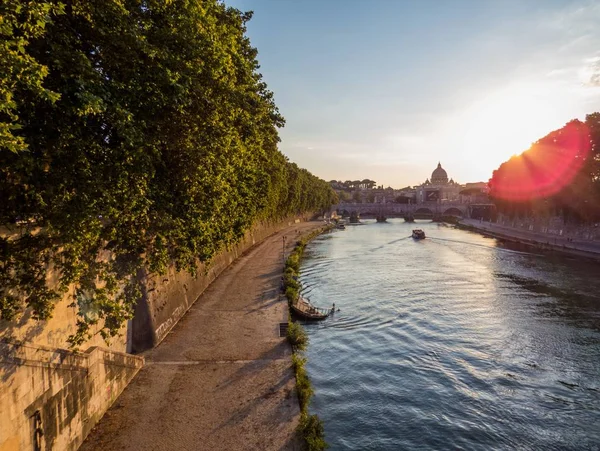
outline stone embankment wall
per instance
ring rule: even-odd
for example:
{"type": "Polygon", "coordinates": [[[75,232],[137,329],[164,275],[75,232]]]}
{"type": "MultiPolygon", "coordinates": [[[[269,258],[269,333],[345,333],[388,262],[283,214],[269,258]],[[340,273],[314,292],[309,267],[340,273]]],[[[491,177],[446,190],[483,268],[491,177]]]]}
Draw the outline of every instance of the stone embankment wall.
{"type": "Polygon", "coordinates": [[[52,318],[46,321],[32,320],[30,312],[26,311],[18,321],[12,322],[0,321],[0,451],[27,450],[63,450],[76,449],[84,440],[90,430],[143,365],[143,358],[127,354],[127,325],[123,328],[121,336],[112,340],[109,347],[94,329],[93,335],[86,345],[86,349],[80,352],[69,350],[68,337],[76,330],[77,310],[70,306],[72,299],[72,291],[55,305],[52,318]]]}
{"type": "Polygon", "coordinates": [[[90,431],[143,365],[143,358],[94,346],[82,353],[30,345],[2,342],[0,346],[2,361],[0,396],[0,451],[25,450],[76,450],[90,431]]]}
{"type": "Polygon", "coordinates": [[[177,273],[173,267],[165,276],[151,276],[146,279],[144,296],[136,307],[131,333],[133,352],[140,352],[157,346],[202,293],[211,282],[238,257],[252,247],[274,233],[297,222],[307,219],[294,217],[280,222],[265,222],[259,223],[246,233],[243,239],[235,246],[218,254],[213,260],[207,271],[202,265],[198,270],[198,278],[184,272],[177,273]]]}
{"type": "Polygon", "coordinates": [[[600,223],[586,225],[565,223],[562,218],[558,217],[528,218],[510,218],[499,214],[495,224],[531,232],[547,234],[550,236],[567,237],[576,240],[583,240],[600,241],[600,223]]]}
{"type": "Polygon", "coordinates": [[[241,243],[217,255],[206,272],[204,267],[199,268],[197,278],[185,272],[177,273],[173,267],[166,276],[149,276],[146,280],[143,298],[136,308],[135,318],[124,327],[120,336],[113,339],[108,347],[96,332],[86,344],[87,348],[79,352],[68,350],[67,338],[75,331],[77,312],[71,305],[73,292],[68,293],[55,307],[52,318],[46,321],[34,321],[27,312],[16,322],[0,321],[0,451],[27,450],[76,450],[89,432],[143,365],[143,357],[132,355],[126,352],[138,352],[154,347],[160,342],[211,282],[238,257],[253,246],[279,230],[301,220],[300,218],[291,218],[284,221],[259,223],[245,235],[241,243]]]}

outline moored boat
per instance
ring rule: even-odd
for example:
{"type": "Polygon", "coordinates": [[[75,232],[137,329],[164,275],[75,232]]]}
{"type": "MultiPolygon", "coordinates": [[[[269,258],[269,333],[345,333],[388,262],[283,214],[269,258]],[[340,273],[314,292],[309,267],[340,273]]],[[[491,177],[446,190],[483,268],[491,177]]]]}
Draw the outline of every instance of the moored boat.
{"type": "Polygon", "coordinates": [[[425,232],[421,229],[413,229],[412,234],[412,238],[417,239],[424,239],[425,237],[425,232]]]}
{"type": "Polygon", "coordinates": [[[311,304],[310,301],[300,296],[296,302],[290,306],[294,314],[304,319],[309,320],[322,320],[328,317],[332,313],[332,309],[324,309],[318,308],[311,304]]]}

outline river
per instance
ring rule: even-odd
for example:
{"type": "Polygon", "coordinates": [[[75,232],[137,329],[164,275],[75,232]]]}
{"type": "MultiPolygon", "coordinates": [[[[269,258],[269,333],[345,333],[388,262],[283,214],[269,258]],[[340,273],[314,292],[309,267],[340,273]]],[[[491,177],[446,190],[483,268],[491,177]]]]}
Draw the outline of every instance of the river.
{"type": "Polygon", "coordinates": [[[309,336],[307,367],[315,392],[310,409],[324,420],[326,439],[332,450],[464,449],[600,449],[600,264],[508,248],[495,239],[433,223],[406,224],[400,219],[381,224],[370,222],[322,235],[308,245],[300,272],[305,294],[320,308],[335,304],[340,310],[323,322],[305,325],[309,336]],[[415,226],[424,229],[428,238],[418,242],[408,236],[415,226]]]}

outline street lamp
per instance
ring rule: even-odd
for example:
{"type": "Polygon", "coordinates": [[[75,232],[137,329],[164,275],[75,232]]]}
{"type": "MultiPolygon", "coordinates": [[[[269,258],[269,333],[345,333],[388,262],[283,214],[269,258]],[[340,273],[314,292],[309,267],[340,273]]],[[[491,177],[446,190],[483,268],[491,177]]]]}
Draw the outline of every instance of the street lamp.
{"type": "Polygon", "coordinates": [[[283,263],[285,266],[285,253],[286,241],[286,237],[287,236],[283,235],[283,245],[282,249],[283,263]]]}

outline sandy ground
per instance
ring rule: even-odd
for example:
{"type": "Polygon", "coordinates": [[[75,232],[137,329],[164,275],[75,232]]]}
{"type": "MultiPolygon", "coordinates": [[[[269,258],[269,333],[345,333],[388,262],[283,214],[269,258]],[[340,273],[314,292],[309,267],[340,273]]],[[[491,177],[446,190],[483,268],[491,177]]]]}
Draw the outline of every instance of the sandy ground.
{"type": "Polygon", "coordinates": [[[282,236],[286,234],[288,254],[299,235],[323,225],[317,222],[296,224],[266,239],[232,264],[205,292],[159,346],[145,354],[146,365],[118,399],[90,434],[79,450],[303,450],[302,445],[294,433],[299,419],[299,409],[291,363],[291,350],[285,338],[279,338],[279,323],[287,321],[287,306],[284,296],[279,294],[279,285],[282,272],[282,236]]]}

